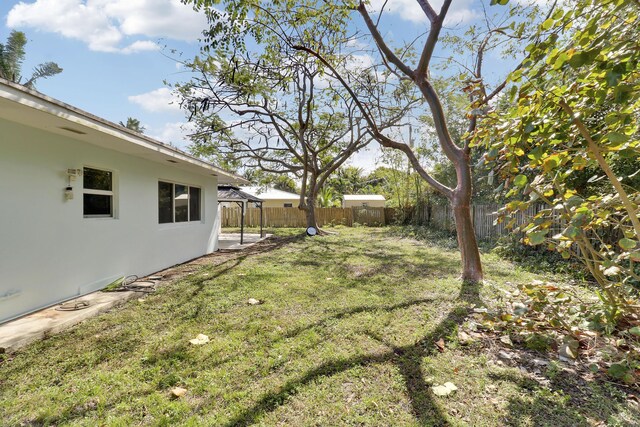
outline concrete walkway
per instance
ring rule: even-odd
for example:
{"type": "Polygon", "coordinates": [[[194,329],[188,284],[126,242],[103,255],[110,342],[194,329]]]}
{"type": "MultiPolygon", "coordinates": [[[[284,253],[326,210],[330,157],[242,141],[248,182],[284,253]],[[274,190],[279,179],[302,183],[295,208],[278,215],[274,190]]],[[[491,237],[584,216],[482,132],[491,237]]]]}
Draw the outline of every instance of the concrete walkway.
{"type": "Polygon", "coordinates": [[[0,349],[11,351],[48,336],[57,333],[98,314],[102,313],[135,297],[142,297],[144,293],[131,291],[121,292],[102,292],[98,291],[91,294],[74,299],[64,303],[63,307],[88,304],[85,308],[73,311],[61,311],[56,309],[60,304],[22,317],[4,324],[0,325],[0,349]]]}

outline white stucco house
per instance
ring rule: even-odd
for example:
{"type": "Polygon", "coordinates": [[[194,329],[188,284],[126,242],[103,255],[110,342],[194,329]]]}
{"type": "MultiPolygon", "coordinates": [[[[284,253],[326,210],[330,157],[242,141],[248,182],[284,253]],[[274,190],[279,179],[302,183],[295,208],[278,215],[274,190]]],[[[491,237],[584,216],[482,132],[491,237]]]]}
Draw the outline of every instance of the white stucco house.
{"type": "Polygon", "coordinates": [[[264,188],[253,186],[248,186],[244,187],[240,187],[241,190],[251,195],[263,200],[263,208],[272,208],[276,207],[280,208],[285,207],[289,208],[298,207],[300,201],[300,197],[298,194],[271,188],[264,188]]]}
{"type": "Polygon", "coordinates": [[[218,237],[217,188],[218,183],[246,183],[246,181],[174,148],[19,85],[0,79],[0,279],[0,323],[53,304],[100,289],[120,277],[133,274],[142,276],[217,250],[218,237]]]}
{"type": "Polygon", "coordinates": [[[385,207],[386,200],[384,196],[380,195],[343,195],[342,206],[343,208],[364,207],[385,207]]]}

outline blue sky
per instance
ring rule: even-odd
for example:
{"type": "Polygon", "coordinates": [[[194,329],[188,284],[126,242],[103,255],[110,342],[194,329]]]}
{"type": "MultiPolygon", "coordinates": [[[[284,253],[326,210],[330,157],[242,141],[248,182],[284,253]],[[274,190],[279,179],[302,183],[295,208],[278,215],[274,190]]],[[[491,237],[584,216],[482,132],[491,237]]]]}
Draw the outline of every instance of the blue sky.
{"type": "MultiPolygon", "coordinates": [[[[43,93],[114,122],[125,121],[128,116],[138,118],[146,128],[146,134],[185,149],[184,115],[172,101],[170,93],[162,81],[174,82],[187,80],[189,76],[172,57],[189,59],[199,52],[198,38],[206,24],[204,17],[176,0],[2,0],[0,4],[0,40],[5,41],[12,28],[25,32],[28,38],[26,61],[22,73],[27,76],[35,65],[47,61],[57,62],[64,70],[61,74],[38,82],[36,88],[43,93]]],[[[387,30],[400,36],[419,34],[427,28],[425,18],[415,0],[391,0],[388,4],[387,30]]],[[[449,14],[450,22],[463,24],[482,16],[479,0],[455,0],[449,14]]],[[[358,156],[354,163],[371,170],[378,151],[374,149],[358,156]]],[[[373,6],[382,4],[383,0],[372,0],[373,6]]]]}

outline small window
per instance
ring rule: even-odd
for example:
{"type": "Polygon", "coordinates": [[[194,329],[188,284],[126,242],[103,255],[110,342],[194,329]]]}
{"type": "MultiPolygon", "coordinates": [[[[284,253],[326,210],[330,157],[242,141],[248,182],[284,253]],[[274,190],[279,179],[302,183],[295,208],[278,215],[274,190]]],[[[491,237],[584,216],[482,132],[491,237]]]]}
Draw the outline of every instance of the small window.
{"type": "Polygon", "coordinates": [[[159,223],[173,223],[193,221],[201,221],[201,189],[197,187],[193,187],[182,184],[176,184],[167,182],[159,181],[158,188],[159,223]]]}
{"type": "Polygon", "coordinates": [[[159,182],[158,190],[159,196],[159,223],[173,223],[173,184],[164,182],[159,182]]]}
{"type": "Polygon", "coordinates": [[[189,207],[190,221],[201,221],[201,189],[196,187],[189,187],[189,207]]]}
{"type": "Polygon", "coordinates": [[[113,173],[109,171],[90,168],[83,168],[83,213],[84,217],[113,217],[113,173]]]}
{"type": "Polygon", "coordinates": [[[369,203],[367,202],[362,202],[362,207],[368,207],[369,205],[369,203]]]}
{"type": "Polygon", "coordinates": [[[287,208],[292,208],[293,206],[293,204],[291,203],[284,203],[284,207],[287,208]]]}

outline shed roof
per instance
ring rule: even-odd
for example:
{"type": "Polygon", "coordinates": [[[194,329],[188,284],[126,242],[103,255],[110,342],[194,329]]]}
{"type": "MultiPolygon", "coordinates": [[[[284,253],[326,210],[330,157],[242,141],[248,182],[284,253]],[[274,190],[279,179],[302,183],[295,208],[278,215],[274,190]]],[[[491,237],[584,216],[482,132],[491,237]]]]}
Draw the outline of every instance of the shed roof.
{"type": "Polygon", "coordinates": [[[275,189],[271,188],[264,188],[256,186],[250,186],[244,187],[244,186],[239,188],[245,192],[261,198],[263,200],[285,200],[298,199],[300,196],[297,194],[285,191],[275,189]]]}
{"type": "Polygon", "coordinates": [[[220,183],[248,183],[244,178],[225,171],[209,163],[194,157],[172,146],[104,119],[33,90],[7,80],[0,78],[0,118],[5,120],[109,149],[195,173],[217,176],[220,183]]]}
{"type": "Polygon", "coordinates": [[[386,200],[384,196],[382,195],[343,195],[343,199],[349,201],[370,201],[374,200],[379,201],[384,201],[386,200]]]}
{"type": "Polygon", "coordinates": [[[263,202],[263,200],[245,192],[239,189],[240,188],[235,186],[229,185],[218,185],[218,202],[259,202],[263,202]]]}

